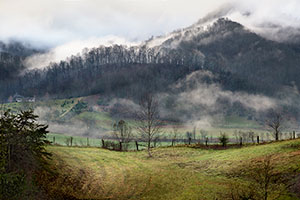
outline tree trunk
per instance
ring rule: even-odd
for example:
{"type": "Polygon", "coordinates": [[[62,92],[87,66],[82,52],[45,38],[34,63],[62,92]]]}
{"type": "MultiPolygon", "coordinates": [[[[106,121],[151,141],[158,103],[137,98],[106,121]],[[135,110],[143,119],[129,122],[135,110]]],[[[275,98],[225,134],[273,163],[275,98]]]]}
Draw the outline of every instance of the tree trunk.
{"type": "Polygon", "coordinates": [[[120,149],[118,150],[122,151],[122,142],[120,142],[119,145],[120,145],[120,149]]]}
{"type": "Polygon", "coordinates": [[[11,165],[11,153],[12,145],[10,144],[8,144],[8,171],[10,171],[11,165]]]}
{"type": "Polygon", "coordinates": [[[257,136],[257,144],[261,143],[260,142],[259,136],[257,136]]]}
{"type": "Polygon", "coordinates": [[[293,133],[293,139],[296,139],[296,135],[294,130],[293,133]]]}
{"type": "Polygon", "coordinates": [[[151,142],[152,141],[148,140],[148,153],[149,157],[152,157],[151,152],[151,142]]]}
{"type": "Polygon", "coordinates": [[[102,148],[105,148],[105,143],[104,139],[100,140],[102,141],[102,148]]]}
{"type": "Polygon", "coordinates": [[[139,148],[138,143],[139,142],[135,141],[136,146],[136,150],[139,151],[139,148]]]}

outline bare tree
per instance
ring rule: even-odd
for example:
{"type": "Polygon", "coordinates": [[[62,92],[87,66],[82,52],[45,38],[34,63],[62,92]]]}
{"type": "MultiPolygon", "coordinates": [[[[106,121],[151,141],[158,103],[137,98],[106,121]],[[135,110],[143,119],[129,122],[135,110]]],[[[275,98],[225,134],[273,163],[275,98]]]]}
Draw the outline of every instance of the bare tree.
{"type": "Polygon", "coordinates": [[[189,146],[191,144],[192,136],[192,132],[188,132],[190,131],[186,132],[186,137],[188,141],[189,146]]]}
{"type": "Polygon", "coordinates": [[[272,110],[269,115],[269,119],[267,121],[267,125],[273,132],[273,136],[277,142],[279,140],[279,136],[281,131],[283,118],[281,113],[277,112],[276,112],[272,110]]]}
{"type": "Polygon", "coordinates": [[[255,133],[254,132],[250,130],[248,133],[249,141],[250,139],[252,143],[255,143],[254,136],[255,138],[255,133]]]}
{"type": "Polygon", "coordinates": [[[239,138],[241,146],[243,143],[247,143],[248,139],[248,135],[247,132],[246,132],[239,130],[238,133],[239,138]]]}
{"type": "Polygon", "coordinates": [[[202,142],[206,141],[206,139],[208,134],[205,130],[201,129],[200,131],[201,137],[201,141],[204,141],[202,142]]]}
{"type": "Polygon", "coordinates": [[[137,127],[137,131],[143,140],[144,139],[147,143],[147,148],[149,156],[150,157],[152,157],[151,152],[151,143],[159,134],[161,130],[161,125],[162,125],[161,121],[159,117],[159,111],[158,113],[159,106],[158,102],[154,97],[152,94],[145,94],[141,99],[139,104],[140,108],[139,109],[136,113],[137,127]]]}
{"type": "Polygon", "coordinates": [[[225,134],[227,133],[224,133],[220,132],[219,141],[222,145],[224,147],[226,147],[229,141],[229,139],[227,135],[225,134]]]}
{"type": "Polygon", "coordinates": [[[193,133],[192,132],[193,136],[193,140],[196,141],[196,126],[194,126],[193,133]]]}
{"type": "Polygon", "coordinates": [[[238,143],[240,142],[240,138],[239,134],[237,130],[236,131],[235,129],[233,134],[235,138],[237,144],[238,143]]]}
{"type": "Polygon", "coordinates": [[[260,137],[262,142],[264,142],[264,138],[265,134],[263,131],[261,134],[260,132],[260,137]]]}
{"type": "Polygon", "coordinates": [[[172,145],[173,147],[176,142],[178,134],[178,128],[175,124],[172,128],[173,128],[172,133],[172,145]]]}
{"type": "Polygon", "coordinates": [[[114,124],[113,126],[114,132],[113,130],[113,135],[114,139],[115,139],[124,144],[128,144],[131,141],[132,137],[132,132],[131,128],[124,120],[120,120],[119,122],[114,124]]]}

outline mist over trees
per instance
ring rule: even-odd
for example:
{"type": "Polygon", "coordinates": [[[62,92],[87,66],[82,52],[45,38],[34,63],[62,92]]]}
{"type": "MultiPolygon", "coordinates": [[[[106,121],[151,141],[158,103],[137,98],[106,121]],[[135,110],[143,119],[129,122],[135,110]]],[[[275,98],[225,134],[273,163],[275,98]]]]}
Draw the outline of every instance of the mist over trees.
{"type": "Polygon", "coordinates": [[[24,60],[28,57],[37,53],[43,52],[43,51],[29,47],[28,45],[23,44],[19,42],[11,41],[10,43],[6,44],[0,41],[0,83],[4,84],[1,82],[4,81],[8,81],[11,79],[17,79],[20,74],[26,68],[24,64],[24,60]]]}
{"type": "Polygon", "coordinates": [[[190,66],[197,66],[197,62],[191,63],[193,59],[176,51],[170,51],[166,56],[159,52],[155,52],[154,49],[139,48],[135,47],[129,48],[123,46],[115,45],[111,47],[100,47],[86,52],[81,56],[72,56],[69,60],[51,64],[47,69],[41,70],[29,71],[23,76],[13,80],[8,80],[0,86],[3,92],[2,96],[6,97],[15,93],[20,93],[27,96],[31,96],[35,95],[41,97],[47,94],[47,93],[53,97],[61,98],[86,95],[101,93],[109,94],[113,93],[123,97],[139,92],[145,88],[155,91],[159,91],[163,85],[167,85],[182,77],[190,71],[190,66]]]}
{"type": "MultiPolygon", "coordinates": [[[[226,19],[220,19],[205,30],[195,26],[172,33],[175,36],[165,40],[162,44],[153,47],[147,46],[148,43],[155,42],[155,38],[151,39],[140,46],[129,47],[120,45],[115,45],[108,47],[101,46],[93,49],[85,49],[79,56],[71,56],[68,60],[57,63],[52,63],[45,69],[26,70],[23,63],[25,57],[33,54],[34,50],[23,55],[17,50],[2,50],[0,62],[0,99],[5,102],[11,97],[17,93],[24,96],[34,97],[38,99],[59,98],[66,98],[99,94],[108,96],[134,99],[137,103],[141,94],[148,92],[157,93],[169,92],[169,87],[193,72],[201,70],[206,70],[211,72],[215,75],[213,79],[206,80],[210,83],[218,83],[224,90],[233,91],[242,91],[247,93],[273,96],[286,87],[295,88],[300,85],[299,79],[300,73],[297,67],[300,63],[299,49],[292,45],[267,40],[247,30],[241,25],[226,19]]],[[[296,114],[297,109],[289,109],[296,114]]],[[[242,106],[237,105],[239,110],[243,110],[242,106]]]]}

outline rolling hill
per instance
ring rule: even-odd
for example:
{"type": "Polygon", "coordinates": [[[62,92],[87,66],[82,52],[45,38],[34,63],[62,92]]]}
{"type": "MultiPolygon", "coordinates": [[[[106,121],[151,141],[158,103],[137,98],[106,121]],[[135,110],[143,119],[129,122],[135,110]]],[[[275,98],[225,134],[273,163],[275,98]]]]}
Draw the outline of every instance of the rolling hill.
{"type": "Polygon", "coordinates": [[[297,170],[293,173],[299,174],[299,140],[295,140],[247,147],[235,149],[219,150],[206,150],[182,146],[167,148],[157,148],[153,150],[153,158],[147,158],[145,151],[134,152],[116,152],[95,148],[87,148],[50,146],[46,149],[53,154],[53,161],[50,166],[54,173],[44,174],[41,183],[54,198],[83,199],[204,199],[232,199],[233,195],[247,193],[251,194],[251,190],[255,189],[255,194],[261,194],[262,189],[259,185],[261,179],[255,179],[251,173],[257,173],[265,159],[271,158],[270,162],[272,169],[271,174],[289,175],[288,180],[292,182],[294,186],[284,190],[284,183],[276,182],[274,186],[271,180],[268,199],[277,199],[294,200],[299,199],[299,176],[295,178],[290,170],[297,170]],[[280,198],[276,198],[279,192],[282,194],[280,198]],[[243,174],[243,170],[250,174],[243,174]]]}

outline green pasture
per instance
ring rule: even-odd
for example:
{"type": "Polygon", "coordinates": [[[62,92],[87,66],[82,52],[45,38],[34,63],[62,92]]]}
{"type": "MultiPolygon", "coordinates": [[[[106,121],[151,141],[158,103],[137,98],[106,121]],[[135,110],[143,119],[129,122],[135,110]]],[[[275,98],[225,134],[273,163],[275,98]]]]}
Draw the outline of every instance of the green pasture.
{"type": "MultiPolygon", "coordinates": [[[[234,184],[239,183],[248,183],[245,179],[231,178],[227,175],[233,171],[251,165],[252,161],[260,159],[267,155],[275,155],[276,169],[283,172],[287,166],[299,166],[300,154],[300,140],[299,140],[286,141],[261,145],[256,145],[237,149],[217,150],[208,150],[186,147],[186,146],[162,148],[156,148],[152,150],[153,156],[152,158],[147,157],[146,151],[132,152],[118,152],[106,150],[99,148],[86,148],[55,146],[48,146],[47,150],[53,154],[52,163],[52,168],[60,175],[48,185],[50,191],[61,193],[65,193],[79,199],[151,199],[155,200],[164,199],[184,200],[189,199],[213,200],[218,199],[230,199],[228,196],[234,184]]],[[[286,195],[279,199],[294,200],[299,199],[289,191],[286,191],[286,195]]]]}

